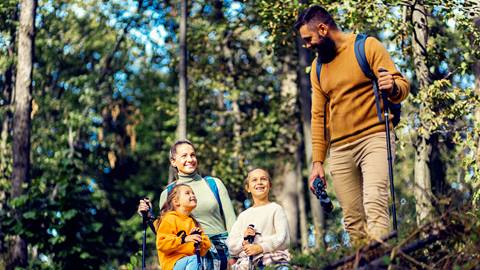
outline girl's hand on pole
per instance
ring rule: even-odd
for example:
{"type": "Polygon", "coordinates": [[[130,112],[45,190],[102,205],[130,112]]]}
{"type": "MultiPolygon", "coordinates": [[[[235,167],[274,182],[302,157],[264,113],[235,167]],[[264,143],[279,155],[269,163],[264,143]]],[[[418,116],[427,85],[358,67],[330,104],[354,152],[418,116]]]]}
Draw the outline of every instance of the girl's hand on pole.
{"type": "Polygon", "coordinates": [[[185,241],[186,243],[189,242],[199,243],[203,240],[202,239],[200,234],[191,234],[185,237],[185,241]]]}
{"type": "Polygon", "coordinates": [[[256,244],[247,244],[249,245],[245,245],[243,249],[248,256],[254,256],[258,254],[263,253],[263,249],[260,245],[256,244]]]}
{"type": "Polygon", "coordinates": [[[255,237],[255,235],[256,233],[254,228],[250,226],[248,226],[244,233],[244,238],[251,237],[255,237]]]}
{"type": "Polygon", "coordinates": [[[192,228],[189,234],[201,234],[202,232],[201,228],[197,227],[193,227],[195,228],[192,228]]]}

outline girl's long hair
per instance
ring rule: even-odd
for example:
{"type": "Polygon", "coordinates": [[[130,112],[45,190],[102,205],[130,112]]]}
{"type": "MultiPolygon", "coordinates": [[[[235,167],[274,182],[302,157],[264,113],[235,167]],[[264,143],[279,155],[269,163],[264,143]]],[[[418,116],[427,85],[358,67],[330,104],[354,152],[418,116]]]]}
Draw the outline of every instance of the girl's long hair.
{"type": "Polygon", "coordinates": [[[177,197],[179,188],[183,186],[191,188],[189,185],[182,183],[178,183],[180,184],[175,184],[171,191],[167,193],[167,198],[160,211],[160,215],[161,217],[165,215],[164,214],[170,211],[174,211],[175,209],[173,203],[173,199],[177,197]]]}
{"type": "MultiPolygon", "coordinates": [[[[183,183],[177,183],[179,184],[175,184],[171,191],[167,193],[167,198],[165,202],[161,208],[159,217],[156,222],[157,224],[157,231],[160,223],[161,223],[161,219],[163,218],[165,214],[171,211],[174,211],[175,209],[173,202],[173,199],[177,197],[179,188],[183,186],[191,189],[192,188],[188,185],[183,183]]],[[[190,214],[189,217],[192,218],[197,227],[201,227],[200,226],[196,219],[190,214]]]]}

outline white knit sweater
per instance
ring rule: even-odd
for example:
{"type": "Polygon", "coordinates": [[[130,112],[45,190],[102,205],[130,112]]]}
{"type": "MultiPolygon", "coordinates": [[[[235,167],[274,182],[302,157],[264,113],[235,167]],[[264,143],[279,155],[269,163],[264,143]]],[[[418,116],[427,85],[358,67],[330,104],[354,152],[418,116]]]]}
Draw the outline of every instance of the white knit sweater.
{"type": "Polygon", "coordinates": [[[242,244],[245,231],[250,224],[253,224],[256,232],[260,234],[255,237],[254,243],[258,244],[262,247],[264,252],[271,252],[279,250],[284,250],[288,249],[290,241],[289,228],[285,213],[282,207],[276,203],[272,202],[265,205],[255,207],[251,207],[244,211],[239,215],[230,232],[227,241],[230,254],[237,255],[242,251],[242,244]]]}

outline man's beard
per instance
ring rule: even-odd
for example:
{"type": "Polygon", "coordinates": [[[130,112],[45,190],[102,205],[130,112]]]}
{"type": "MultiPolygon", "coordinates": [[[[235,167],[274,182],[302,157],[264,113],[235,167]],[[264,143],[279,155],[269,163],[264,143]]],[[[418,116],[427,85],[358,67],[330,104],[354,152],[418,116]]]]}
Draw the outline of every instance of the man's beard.
{"type": "Polygon", "coordinates": [[[315,45],[315,49],[317,52],[318,57],[318,61],[321,63],[328,63],[334,59],[336,55],[336,47],[334,42],[330,37],[324,36],[326,37],[322,37],[322,41],[319,44],[315,45]]]}

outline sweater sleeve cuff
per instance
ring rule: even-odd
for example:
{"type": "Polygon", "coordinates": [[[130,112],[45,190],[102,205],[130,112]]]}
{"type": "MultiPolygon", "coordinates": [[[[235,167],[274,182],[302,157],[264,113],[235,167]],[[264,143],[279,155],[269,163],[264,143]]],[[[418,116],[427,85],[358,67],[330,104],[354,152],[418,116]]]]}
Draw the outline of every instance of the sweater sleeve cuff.
{"type": "Polygon", "coordinates": [[[195,249],[194,244],[193,242],[186,242],[186,243],[181,245],[178,250],[180,251],[184,251],[185,254],[193,254],[195,253],[195,249]]]}
{"type": "Polygon", "coordinates": [[[312,156],[312,162],[321,162],[323,163],[325,159],[325,153],[323,153],[320,151],[313,151],[312,156]]]}

